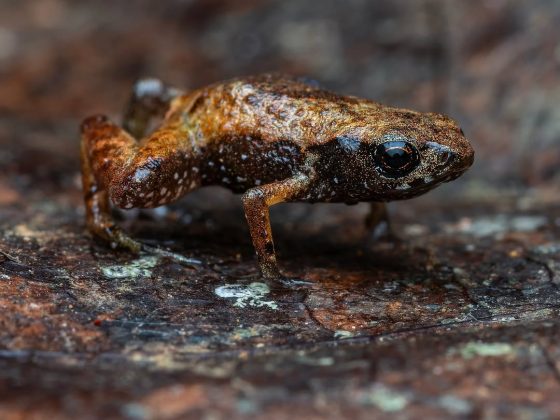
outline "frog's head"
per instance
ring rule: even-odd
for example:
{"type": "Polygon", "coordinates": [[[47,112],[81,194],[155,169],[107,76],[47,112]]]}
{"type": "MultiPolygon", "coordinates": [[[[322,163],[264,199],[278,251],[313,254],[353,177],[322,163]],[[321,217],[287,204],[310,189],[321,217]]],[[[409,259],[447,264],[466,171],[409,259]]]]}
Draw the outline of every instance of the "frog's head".
{"type": "Polygon", "coordinates": [[[348,202],[367,201],[388,201],[410,198],[425,193],[440,184],[458,178],[473,164],[474,152],[463,132],[456,122],[445,115],[433,113],[422,114],[406,110],[392,109],[384,123],[374,122],[370,126],[361,124],[350,127],[326,145],[331,150],[327,153],[334,157],[327,158],[325,153],[321,153],[320,166],[324,176],[336,176],[336,184],[331,186],[335,189],[337,199],[348,202]]]}

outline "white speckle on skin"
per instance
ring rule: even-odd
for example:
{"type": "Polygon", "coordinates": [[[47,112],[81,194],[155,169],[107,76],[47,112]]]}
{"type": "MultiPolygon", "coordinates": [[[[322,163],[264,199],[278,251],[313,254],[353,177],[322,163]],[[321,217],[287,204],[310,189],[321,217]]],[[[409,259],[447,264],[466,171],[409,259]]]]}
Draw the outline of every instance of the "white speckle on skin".
{"type": "Polygon", "coordinates": [[[154,193],[152,190],[151,192],[149,192],[146,196],[146,198],[150,198],[153,197],[154,193]]]}
{"type": "Polygon", "coordinates": [[[131,203],[126,203],[124,206],[125,209],[129,209],[133,208],[133,204],[131,203]]]}
{"type": "Polygon", "coordinates": [[[143,197],[146,195],[142,192],[140,192],[139,195],[139,197],[143,197]]]}
{"type": "Polygon", "coordinates": [[[141,169],[143,168],[136,170],[135,174],[134,175],[134,181],[138,183],[143,182],[149,175],[151,171],[148,169],[141,169]]]}
{"type": "Polygon", "coordinates": [[[217,296],[228,299],[236,299],[232,305],[240,308],[253,307],[259,308],[264,307],[274,310],[278,309],[278,305],[275,301],[262,299],[270,292],[270,288],[264,283],[254,282],[248,285],[236,284],[232,284],[216,287],[214,291],[217,296]]]}
{"type": "Polygon", "coordinates": [[[192,181],[191,182],[189,186],[189,190],[190,188],[191,190],[195,188],[197,185],[196,181],[194,180],[192,181]]]}
{"type": "Polygon", "coordinates": [[[337,184],[339,183],[337,182],[339,182],[337,177],[334,177],[333,180],[334,183],[337,184]]]}
{"type": "Polygon", "coordinates": [[[178,182],[178,184],[182,184],[184,180],[185,179],[179,179],[178,182]]]}
{"type": "Polygon", "coordinates": [[[433,181],[434,179],[433,177],[429,176],[428,176],[424,178],[424,182],[427,183],[429,183],[433,181]]]}
{"type": "Polygon", "coordinates": [[[261,181],[262,180],[259,179],[255,180],[255,185],[261,185],[261,181]]]}
{"type": "Polygon", "coordinates": [[[248,157],[246,154],[241,154],[241,160],[246,160],[248,157]]]}
{"type": "Polygon", "coordinates": [[[167,190],[167,188],[166,187],[162,187],[160,191],[160,195],[164,196],[166,194],[167,190]]]}
{"type": "Polygon", "coordinates": [[[398,185],[394,188],[397,190],[406,190],[410,189],[410,185],[405,183],[406,184],[398,185]]]}
{"type": "Polygon", "coordinates": [[[199,168],[197,167],[193,167],[191,168],[193,172],[197,173],[199,172],[199,168]]]}
{"type": "MultiPolygon", "coordinates": [[[[187,178],[188,173],[189,172],[185,171],[183,173],[183,178],[187,178]]],[[[193,169],[194,171],[194,168],[193,169]]],[[[198,169],[197,170],[198,172],[198,169]]]]}
{"type": "Polygon", "coordinates": [[[243,177],[237,176],[236,179],[237,182],[245,182],[247,179],[243,177]]]}
{"type": "Polygon", "coordinates": [[[179,174],[176,172],[175,172],[173,178],[174,176],[175,181],[176,180],[179,178],[179,174]]]}

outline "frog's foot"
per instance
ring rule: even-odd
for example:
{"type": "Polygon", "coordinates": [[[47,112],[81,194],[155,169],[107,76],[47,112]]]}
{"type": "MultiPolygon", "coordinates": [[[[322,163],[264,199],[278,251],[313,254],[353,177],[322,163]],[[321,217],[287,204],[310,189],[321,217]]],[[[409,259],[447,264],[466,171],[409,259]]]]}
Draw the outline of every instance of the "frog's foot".
{"type": "Polygon", "coordinates": [[[126,235],[119,227],[112,223],[102,223],[102,224],[89,225],[90,232],[97,238],[110,245],[114,249],[122,249],[127,250],[135,254],[139,254],[142,248],[142,244],[126,235]]]}
{"type": "Polygon", "coordinates": [[[275,285],[279,285],[284,288],[293,289],[308,288],[313,285],[313,282],[300,278],[294,277],[290,277],[282,275],[281,277],[273,279],[267,279],[272,288],[275,285]]]}
{"type": "Polygon", "coordinates": [[[139,254],[143,252],[147,254],[154,255],[170,259],[180,264],[191,268],[202,265],[201,261],[193,258],[189,258],[171,251],[154,246],[148,245],[133,239],[126,235],[118,226],[111,224],[100,226],[90,229],[94,234],[98,238],[105,242],[110,244],[111,248],[127,250],[135,254],[139,254]]]}
{"type": "Polygon", "coordinates": [[[286,276],[278,272],[273,275],[268,274],[268,275],[253,273],[237,277],[244,283],[258,282],[267,284],[271,290],[284,290],[288,289],[292,290],[311,287],[314,283],[304,279],[291,276],[286,276]]]}
{"type": "Polygon", "coordinates": [[[367,243],[382,242],[389,243],[397,245],[403,242],[402,238],[395,232],[392,226],[389,222],[385,221],[381,221],[374,226],[368,226],[368,232],[367,243]]]}
{"type": "Polygon", "coordinates": [[[314,283],[304,279],[292,276],[288,276],[278,273],[274,276],[269,276],[261,275],[260,277],[261,281],[267,284],[271,291],[271,292],[283,294],[289,294],[295,292],[301,292],[311,287],[314,283]]]}
{"type": "Polygon", "coordinates": [[[368,239],[369,243],[374,242],[399,243],[401,241],[397,234],[396,234],[390,221],[390,220],[385,203],[374,203],[370,203],[370,210],[364,221],[366,228],[369,232],[368,239]]]}

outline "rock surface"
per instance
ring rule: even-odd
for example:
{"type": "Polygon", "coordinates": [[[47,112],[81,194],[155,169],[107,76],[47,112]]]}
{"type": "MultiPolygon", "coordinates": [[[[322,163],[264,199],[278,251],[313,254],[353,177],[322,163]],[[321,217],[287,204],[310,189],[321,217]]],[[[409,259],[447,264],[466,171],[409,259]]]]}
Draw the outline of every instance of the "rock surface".
{"type": "Polygon", "coordinates": [[[132,11],[124,0],[99,8],[97,1],[5,1],[0,9],[0,417],[103,418],[342,418],[559,418],[560,412],[560,208],[558,103],[558,4],[552,0],[465,2],[457,9],[443,1],[349,2],[350,8],[336,2],[256,1],[247,2],[203,1],[140,2],[132,11]],[[477,165],[463,178],[424,197],[390,208],[402,243],[371,242],[362,227],[366,206],[285,204],[272,209],[273,227],[282,268],[293,277],[307,281],[293,291],[271,289],[258,278],[252,249],[238,197],[218,189],[200,190],[174,206],[152,212],[120,212],[121,224],[137,238],[203,262],[191,267],[157,255],[130,256],[95,243],[84,231],[78,160],[78,123],[87,114],[102,111],[116,117],[136,76],[155,75],[182,86],[194,86],[233,75],[278,70],[313,75],[335,89],[413,108],[446,111],[463,121],[477,152],[477,165]]]}

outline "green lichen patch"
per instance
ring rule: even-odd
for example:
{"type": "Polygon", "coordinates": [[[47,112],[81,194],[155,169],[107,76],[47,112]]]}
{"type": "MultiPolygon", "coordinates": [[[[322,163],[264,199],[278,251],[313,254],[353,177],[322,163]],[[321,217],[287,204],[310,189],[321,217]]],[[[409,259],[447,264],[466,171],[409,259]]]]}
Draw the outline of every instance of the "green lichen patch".
{"type": "Polygon", "coordinates": [[[143,277],[150,277],[153,269],[157,264],[160,258],[156,256],[144,256],[128,263],[120,265],[116,265],[101,267],[101,271],[106,278],[115,279],[121,279],[143,277]]]}
{"type": "Polygon", "coordinates": [[[278,309],[277,303],[271,300],[264,300],[265,296],[270,293],[270,288],[264,283],[254,282],[248,285],[236,284],[223,285],[215,288],[215,294],[220,297],[228,299],[236,299],[232,305],[240,308],[253,307],[259,308],[264,307],[274,310],[278,309]]]}

